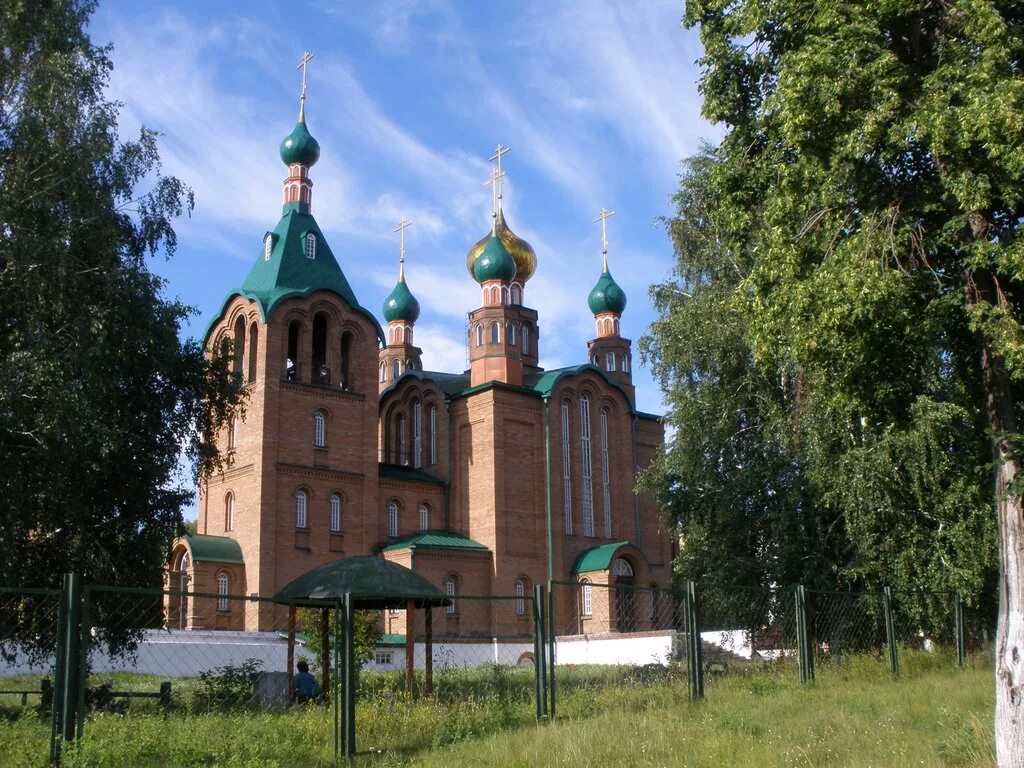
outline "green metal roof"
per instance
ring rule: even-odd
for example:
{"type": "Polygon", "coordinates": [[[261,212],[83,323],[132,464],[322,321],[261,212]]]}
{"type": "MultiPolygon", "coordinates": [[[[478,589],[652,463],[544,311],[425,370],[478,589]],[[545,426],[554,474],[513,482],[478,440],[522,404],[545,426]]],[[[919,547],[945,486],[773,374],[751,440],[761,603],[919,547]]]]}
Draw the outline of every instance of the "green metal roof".
{"type": "Polygon", "coordinates": [[[401,466],[386,464],[378,464],[378,474],[380,478],[399,480],[410,482],[427,483],[439,485],[444,485],[445,481],[439,479],[422,471],[401,466]]]}
{"type": "Polygon", "coordinates": [[[187,542],[193,561],[199,561],[244,564],[242,552],[237,540],[227,537],[192,534],[187,534],[183,537],[187,542]]]}
{"type": "Polygon", "coordinates": [[[381,634],[374,643],[375,646],[405,646],[406,642],[406,635],[400,634],[381,634]]]}
{"type": "Polygon", "coordinates": [[[241,287],[228,295],[223,306],[236,296],[243,296],[256,302],[266,323],[277,306],[286,299],[298,296],[305,296],[319,290],[327,290],[339,295],[355,310],[360,312],[370,319],[381,343],[386,345],[386,338],[380,324],[372,313],[360,306],[350,285],[317,223],[305,204],[289,203],[284,205],[282,217],[270,235],[274,238],[270,258],[265,259],[262,247],[256,261],[241,287]],[[309,232],[316,237],[315,258],[307,258],[305,251],[305,236],[309,232]]]}
{"type": "Polygon", "coordinates": [[[387,387],[380,393],[381,399],[407,377],[411,377],[434,382],[445,396],[449,397],[465,390],[470,380],[468,373],[456,374],[440,372],[416,370],[406,370],[398,380],[387,387]]]}
{"type": "Polygon", "coordinates": [[[317,567],[289,583],[274,596],[273,601],[282,604],[313,606],[334,605],[350,592],[358,608],[376,609],[405,607],[409,600],[417,607],[449,605],[450,600],[422,576],[400,565],[372,555],[346,558],[317,567]]]}
{"type": "Polygon", "coordinates": [[[395,287],[385,300],[383,307],[383,314],[386,321],[403,321],[415,323],[420,314],[420,306],[418,301],[411,292],[403,276],[399,278],[395,287]]]}
{"type": "Polygon", "coordinates": [[[617,550],[626,545],[630,545],[630,541],[626,540],[598,546],[584,551],[577,557],[572,569],[572,573],[576,574],[607,570],[610,566],[617,550]]]}
{"type": "Polygon", "coordinates": [[[448,531],[427,531],[395,542],[382,548],[383,552],[407,549],[413,550],[419,547],[437,549],[446,549],[470,551],[489,551],[487,546],[468,538],[448,531]]]}

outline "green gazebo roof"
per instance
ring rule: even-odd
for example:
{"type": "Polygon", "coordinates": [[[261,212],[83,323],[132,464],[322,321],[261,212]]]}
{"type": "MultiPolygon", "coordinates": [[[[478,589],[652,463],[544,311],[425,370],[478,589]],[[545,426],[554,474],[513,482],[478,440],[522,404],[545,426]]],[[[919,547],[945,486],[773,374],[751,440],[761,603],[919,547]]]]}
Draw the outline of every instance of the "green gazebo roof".
{"type": "Polygon", "coordinates": [[[347,593],[352,593],[357,608],[365,609],[402,608],[411,600],[417,608],[448,605],[450,600],[426,579],[401,565],[373,556],[360,556],[347,558],[320,566],[299,577],[281,589],[273,598],[273,602],[294,605],[323,607],[337,604],[347,593]]]}
{"type": "Polygon", "coordinates": [[[186,534],[183,538],[187,542],[193,562],[216,562],[223,563],[244,564],[244,560],[240,546],[235,538],[195,534],[186,534]]]}

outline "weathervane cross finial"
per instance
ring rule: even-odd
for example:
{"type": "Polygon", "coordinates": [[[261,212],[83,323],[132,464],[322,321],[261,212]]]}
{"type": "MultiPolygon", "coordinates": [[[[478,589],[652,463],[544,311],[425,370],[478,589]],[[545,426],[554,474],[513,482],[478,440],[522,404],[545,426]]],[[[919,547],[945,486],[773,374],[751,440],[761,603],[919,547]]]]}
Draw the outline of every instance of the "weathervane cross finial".
{"type": "MultiPolygon", "coordinates": [[[[498,143],[495,153],[488,159],[496,162],[496,167],[499,174],[504,178],[501,165],[503,155],[509,153],[511,148],[498,143]]],[[[499,183],[497,191],[497,209],[501,210],[501,203],[503,196],[503,183],[499,183]]]]}
{"type": "Polygon", "coordinates": [[[302,76],[300,98],[300,121],[304,121],[304,105],[306,98],[306,92],[307,86],[306,82],[307,76],[307,68],[310,61],[314,58],[315,54],[305,51],[301,57],[300,62],[296,68],[302,70],[302,76]]]}
{"type": "Polygon", "coordinates": [[[499,207],[499,186],[505,174],[497,168],[493,168],[490,177],[484,184],[492,186],[492,235],[497,235],[497,219],[499,207]]]}
{"type": "Polygon", "coordinates": [[[405,230],[413,224],[411,222],[402,217],[398,225],[393,231],[394,232],[400,233],[400,265],[399,280],[404,280],[405,244],[405,230]]]}
{"type": "Polygon", "coordinates": [[[616,214],[614,211],[610,211],[602,207],[597,219],[594,220],[594,223],[600,222],[602,231],[602,249],[603,271],[608,272],[607,251],[607,240],[606,223],[608,218],[616,214]]]}

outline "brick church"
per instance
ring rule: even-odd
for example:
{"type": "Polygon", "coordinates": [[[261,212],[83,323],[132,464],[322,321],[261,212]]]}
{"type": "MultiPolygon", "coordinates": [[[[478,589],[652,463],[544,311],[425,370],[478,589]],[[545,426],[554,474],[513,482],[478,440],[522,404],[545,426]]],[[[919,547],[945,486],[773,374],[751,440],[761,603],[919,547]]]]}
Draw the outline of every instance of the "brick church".
{"type": "MultiPolygon", "coordinates": [[[[450,595],[526,595],[549,579],[594,584],[667,585],[674,550],[654,500],[633,494],[637,472],[651,461],[664,440],[660,419],[635,409],[631,342],[619,334],[626,297],[609,272],[607,259],[588,300],[597,328],[579,365],[547,371],[539,366],[543,326],[538,311],[528,305],[529,282],[539,264],[533,248],[509,228],[501,204],[501,146],[492,176],[494,205],[487,233],[468,250],[467,268],[480,287],[480,305],[467,313],[468,371],[424,371],[414,332],[421,309],[404,276],[404,236],[396,286],[383,304],[383,327],[374,312],[360,303],[342,268],[350,255],[335,254],[312,213],[313,169],[321,150],[305,124],[304,95],[297,125],[281,144],[280,156],[287,168],[280,221],[263,236],[253,267],[240,287],[229,293],[203,340],[210,355],[231,339],[234,369],[247,382],[248,404],[220,437],[228,468],[201,483],[197,533],[174,540],[169,550],[168,586],[197,592],[270,596],[295,578],[320,565],[351,556],[377,554],[415,570],[450,595]]],[[[174,607],[182,627],[270,630],[271,612],[246,612],[238,602],[196,600],[174,607]]],[[[650,628],[643,611],[624,600],[615,611],[599,617],[588,631],[637,631],[650,628]]]]}

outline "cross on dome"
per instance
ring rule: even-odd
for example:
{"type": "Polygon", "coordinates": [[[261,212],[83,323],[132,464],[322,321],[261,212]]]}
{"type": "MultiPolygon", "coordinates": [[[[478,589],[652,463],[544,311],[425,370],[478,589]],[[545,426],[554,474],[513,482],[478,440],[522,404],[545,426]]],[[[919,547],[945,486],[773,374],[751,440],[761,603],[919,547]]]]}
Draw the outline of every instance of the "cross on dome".
{"type": "MultiPolygon", "coordinates": [[[[496,167],[499,174],[504,178],[504,174],[502,173],[501,162],[502,155],[507,154],[511,148],[504,146],[499,142],[495,151],[495,154],[490,157],[489,160],[496,161],[496,167]]],[[[497,206],[500,211],[503,195],[503,182],[501,182],[498,187],[497,196],[497,206]]]]}
{"type": "Polygon", "coordinates": [[[607,249],[607,240],[606,223],[608,218],[616,214],[614,211],[610,211],[602,207],[597,219],[595,219],[593,223],[601,222],[602,240],[602,266],[604,272],[608,272],[607,249]]]}
{"type": "Polygon", "coordinates": [[[404,280],[405,243],[405,231],[408,227],[412,226],[412,222],[402,217],[398,225],[392,232],[400,233],[400,258],[399,281],[404,280]]]}
{"type": "Polygon", "coordinates": [[[300,105],[299,122],[304,121],[304,106],[306,98],[307,82],[306,84],[307,74],[307,68],[310,61],[314,58],[315,54],[305,51],[301,57],[300,62],[296,68],[302,70],[302,74],[300,98],[300,105]]]}
{"type": "Polygon", "coordinates": [[[499,202],[500,196],[499,191],[499,187],[501,180],[506,175],[498,168],[493,168],[490,177],[484,184],[492,186],[492,236],[497,235],[497,225],[499,209],[499,202]]]}

